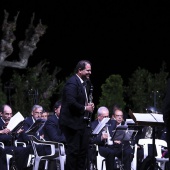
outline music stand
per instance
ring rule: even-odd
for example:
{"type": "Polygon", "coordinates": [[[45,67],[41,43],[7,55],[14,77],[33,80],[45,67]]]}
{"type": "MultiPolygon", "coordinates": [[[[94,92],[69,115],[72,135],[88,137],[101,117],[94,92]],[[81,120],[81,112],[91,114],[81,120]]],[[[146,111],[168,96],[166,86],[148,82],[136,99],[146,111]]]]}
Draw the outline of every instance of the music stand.
{"type": "Polygon", "coordinates": [[[34,135],[41,130],[45,123],[45,120],[43,119],[37,119],[25,133],[29,135],[34,135]]]}
{"type": "Polygon", "coordinates": [[[161,170],[161,169],[158,165],[157,163],[156,165],[155,156],[155,127],[158,126],[164,126],[163,116],[162,114],[150,113],[144,113],[146,114],[140,113],[134,113],[130,110],[129,109],[129,114],[130,116],[134,121],[137,125],[147,126],[151,126],[153,128],[152,137],[152,162],[150,166],[149,167],[149,168],[153,168],[153,169],[157,168],[161,170]],[[147,118],[149,117],[150,119],[148,120],[147,118]]]}
{"type": "Polygon", "coordinates": [[[134,140],[135,136],[136,136],[138,131],[136,130],[128,130],[128,126],[126,125],[121,125],[123,126],[119,126],[116,128],[117,129],[113,131],[113,135],[111,139],[111,140],[115,141],[113,140],[128,141],[134,140]]]}
{"type": "MultiPolygon", "coordinates": [[[[120,125],[122,126],[119,126],[116,128],[117,129],[113,131],[113,135],[111,139],[111,140],[115,141],[115,140],[123,142],[121,141],[129,141],[134,140],[135,137],[138,131],[134,130],[128,130],[128,126],[126,125],[120,125]]],[[[123,147],[124,146],[122,142],[122,156],[121,160],[122,158],[121,162],[122,162],[123,162],[123,147]]],[[[122,168],[123,164],[121,163],[120,167],[120,169],[124,169],[122,168]]]]}

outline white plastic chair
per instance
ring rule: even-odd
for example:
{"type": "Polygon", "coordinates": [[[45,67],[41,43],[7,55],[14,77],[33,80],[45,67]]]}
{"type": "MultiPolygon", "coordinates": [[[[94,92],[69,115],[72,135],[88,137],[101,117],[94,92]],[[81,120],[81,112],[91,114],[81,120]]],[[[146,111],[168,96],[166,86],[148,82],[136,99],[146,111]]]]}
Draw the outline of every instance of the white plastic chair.
{"type": "Polygon", "coordinates": [[[131,163],[131,170],[137,170],[137,147],[138,147],[136,143],[134,146],[134,155],[133,159],[131,163]]]}
{"type": "MultiPolygon", "coordinates": [[[[11,169],[10,168],[10,160],[13,156],[9,154],[6,154],[7,168],[7,170],[11,169]]],[[[1,146],[4,150],[5,147],[3,142],[0,142],[0,148],[1,146]]]]}
{"type": "Polygon", "coordinates": [[[105,159],[105,158],[101,156],[99,152],[98,145],[96,145],[97,157],[97,169],[100,170],[106,170],[105,159]]]}
{"type": "MultiPolygon", "coordinates": [[[[98,145],[96,146],[97,154],[97,169],[100,170],[106,170],[106,167],[105,158],[101,156],[98,150],[98,145]]],[[[119,163],[116,165],[120,166],[121,162],[120,161],[117,157],[115,157],[115,161],[119,163]]],[[[120,167],[120,169],[121,169],[121,168],[120,167]]]]}
{"type": "MultiPolygon", "coordinates": [[[[167,158],[162,158],[162,147],[167,147],[167,142],[164,140],[159,139],[155,139],[155,143],[157,155],[155,158],[156,158],[156,162],[157,162],[159,167],[163,170],[165,169],[165,163],[169,161],[169,159],[167,158]]],[[[139,139],[138,144],[143,146],[144,152],[144,160],[148,155],[148,144],[153,144],[153,139],[139,139]]]]}
{"type": "Polygon", "coordinates": [[[66,158],[65,149],[64,144],[58,142],[50,141],[46,141],[38,140],[35,136],[31,135],[28,135],[30,139],[34,152],[34,158],[35,156],[34,160],[35,159],[34,161],[33,170],[38,170],[39,166],[41,160],[45,160],[45,170],[48,170],[48,164],[49,160],[54,160],[59,161],[61,170],[64,170],[66,158]],[[36,147],[37,145],[50,146],[51,150],[51,153],[48,155],[44,155],[40,156],[37,151],[36,147]]]}
{"type": "MultiPolygon", "coordinates": [[[[33,165],[34,161],[34,155],[33,154],[29,154],[28,160],[27,163],[27,167],[29,167],[33,165]]],[[[14,144],[17,148],[19,146],[26,147],[27,146],[25,142],[19,142],[16,140],[15,139],[14,144]]]]}
{"type": "MultiPolygon", "coordinates": [[[[98,149],[98,145],[96,145],[97,155],[97,169],[100,170],[106,170],[105,159],[105,158],[101,156],[98,149]]],[[[137,145],[133,146],[135,147],[134,150],[134,157],[131,164],[131,170],[137,170],[137,145]]],[[[115,160],[119,162],[118,165],[119,167],[121,163],[121,162],[116,156],[115,159],[115,160]]]]}

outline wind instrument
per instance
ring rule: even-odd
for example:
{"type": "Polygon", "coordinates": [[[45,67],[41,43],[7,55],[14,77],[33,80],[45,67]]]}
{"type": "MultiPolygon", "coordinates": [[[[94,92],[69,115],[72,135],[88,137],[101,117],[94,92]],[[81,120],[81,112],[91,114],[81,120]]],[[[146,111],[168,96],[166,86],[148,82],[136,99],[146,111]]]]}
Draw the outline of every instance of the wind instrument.
{"type": "MultiPolygon", "coordinates": [[[[89,95],[89,103],[92,103],[93,101],[93,85],[90,86],[89,95]]],[[[90,127],[91,122],[92,114],[91,112],[88,112],[87,121],[87,127],[90,127]]]]}

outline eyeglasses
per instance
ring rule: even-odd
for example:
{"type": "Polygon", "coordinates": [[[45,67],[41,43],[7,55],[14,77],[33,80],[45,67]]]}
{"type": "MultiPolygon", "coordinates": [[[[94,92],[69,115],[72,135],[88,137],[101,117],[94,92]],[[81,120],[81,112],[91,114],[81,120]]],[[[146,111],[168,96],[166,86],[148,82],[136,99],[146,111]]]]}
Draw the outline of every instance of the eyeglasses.
{"type": "Polygon", "coordinates": [[[108,116],[102,116],[101,114],[101,117],[106,118],[110,117],[108,116]]]}
{"type": "Polygon", "coordinates": [[[12,115],[12,113],[3,113],[6,115],[12,115]]]}
{"type": "Polygon", "coordinates": [[[36,114],[42,114],[42,112],[33,112],[36,114]]]}
{"type": "Polygon", "coordinates": [[[123,115],[115,115],[115,117],[123,117],[123,115]]]}

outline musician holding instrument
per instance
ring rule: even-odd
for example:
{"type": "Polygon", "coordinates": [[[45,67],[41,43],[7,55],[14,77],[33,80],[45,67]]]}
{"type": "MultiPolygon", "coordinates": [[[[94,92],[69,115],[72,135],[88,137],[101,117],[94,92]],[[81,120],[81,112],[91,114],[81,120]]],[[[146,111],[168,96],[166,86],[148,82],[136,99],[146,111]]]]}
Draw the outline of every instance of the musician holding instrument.
{"type": "Polygon", "coordinates": [[[89,142],[89,138],[90,128],[88,127],[90,120],[90,116],[88,115],[92,114],[94,109],[94,103],[90,101],[89,103],[88,98],[90,90],[90,85],[91,65],[90,61],[86,60],[80,60],[76,66],[75,70],[75,74],[70,77],[67,81],[63,89],[62,99],[62,103],[59,122],[66,139],[67,148],[66,155],[66,170],[85,170],[86,161],[87,157],[89,142]],[[86,87],[86,82],[90,82],[87,85],[86,87]]]}
{"type": "MultiPolygon", "coordinates": [[[[124,143],[122,141],[118,140],[111,140],[111,138],[109,137],[113,136],[114,131],[119,123],[122,123],[117,121],[116,119],[109,119],[104,128],[100,131],[98,135],[95,135],[90,138],[90,143],[93,144],[97,144],[98,146],[100,155],[105,158],[106,162],[106,169],[109,170],[114,170],[116,167],[116,165],[114,161],[116,156],[118,158],[119,158],[122,163],[121,168],[123,168],[123,170],[131,170],[131,162],[133,158],[133,151],[130,145],[124,145],[124,143]]],[[[98,108],[97,113],[97,119],[91,122],[91,126],[92,132],[104,118],[108,118],[109,116],[109,111],[107,107],[103,106],[102,106],[98,108]]],[[[119,110],[120,111],[118,115],[116,112],[116,117],[123,117],[123,112],[119,110]]]]}
{"type": "MultiPolygon", "coordinates": [[[[4,148],[1,148],[0,151],[0,165],[1,165],[0,169],[5,170],[7,169],[6,162],[6,154],[11,154],[11,155],[15,154],[15,163],[17,164],[13,165],[18,169],[16,170],[25,170],[23,169],[27,167],[27,162],[30,151],[30,147],[14,146],[13,141],[14,143],[14,139],[17,139],[17,134],[16,136],[12,136],[16,134],[14,134],[6,127],[13,115],[12,110],[12,109],[9,105],[5,104],[2,107],[2,111],[0,121],[0,142],[3,142],[4,146],[4,148]]],[[[18,134],[22,132],[24,130],[20,129],[15,132],[18,134]]]]}

